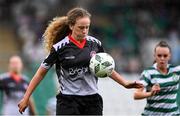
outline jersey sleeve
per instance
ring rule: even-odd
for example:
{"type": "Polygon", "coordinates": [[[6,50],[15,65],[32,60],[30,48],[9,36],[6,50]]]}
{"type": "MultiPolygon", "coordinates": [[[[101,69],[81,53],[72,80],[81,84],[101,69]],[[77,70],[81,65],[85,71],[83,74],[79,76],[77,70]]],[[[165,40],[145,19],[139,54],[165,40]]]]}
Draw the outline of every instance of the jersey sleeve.
{"type": "Polygon", "coordinates": [[[176,71],[179,76],[180,74],[180,65],[178,66],[176,66],[175,71],[175,73],[176,71]]]}
{"type": "Polygon", "coordinates": [[[99,52],[105,52],[104,48],[101,46],[99,46],[99,52]]]}
{"type": "Polygon", "coordinates": [[[105,51],[100,41],[98,43],[98,47],[99,51],[97,52],[105,52],[105,51]]]}
{"type": "Polygon", "coordinates": [[[177,76],[180,83],[180,65],[178,66],[176,66],[174,72],[179,76],[177,76]]]}
{"type": "Polygon", "coordinates": [[[146,87],[150,85],[151,83],[150,74],[145,70],[144,70],[141,75],[140,78],[140,83],[141,83],[146,87]]]}
{"type": "Polygon", "coordinates": [[[49,54],[41,64],[41,68],[42,67],[48,70],[49,69],[53,66],[53,63],[54,65],[57,60],[57,55],[58,57],[56,50],[55,51],[54,46],[51,50],[51,52],[49,54]]]}

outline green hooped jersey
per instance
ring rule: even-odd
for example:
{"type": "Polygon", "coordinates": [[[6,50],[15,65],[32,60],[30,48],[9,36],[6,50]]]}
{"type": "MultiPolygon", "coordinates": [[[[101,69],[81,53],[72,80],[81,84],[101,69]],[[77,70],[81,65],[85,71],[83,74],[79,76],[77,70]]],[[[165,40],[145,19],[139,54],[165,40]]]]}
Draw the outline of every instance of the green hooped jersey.
{"type": "Polygon", "coordinates": [[[157,69],[157,64],[154,64],[152,67],[148,68],[142,72],[140,81],[141,81],[146,88],[146,91],[150,91],[151,87],[155,84],[159,84],[161,89],[159,93],[154,96],[150,97],[147,98],[147,102],[146,106],[142,115],[165,116],[180,115],[180,114],[177,103],[177,99],[176,99],[179,87],[180,77],[180,66],[173,66],[168,64],[167,69],[168,67],[168,74],[165,75],[160,73],[157,69]]]}

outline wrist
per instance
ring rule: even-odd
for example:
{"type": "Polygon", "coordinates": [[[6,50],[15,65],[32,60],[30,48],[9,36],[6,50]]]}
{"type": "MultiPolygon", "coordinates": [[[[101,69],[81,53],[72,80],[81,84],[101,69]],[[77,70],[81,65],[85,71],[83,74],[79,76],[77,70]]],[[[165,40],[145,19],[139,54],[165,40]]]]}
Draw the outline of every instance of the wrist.
{"type": "Polygon", "coordinates": [[[28,96],[24,96],[23,98],[25,101],[29,101],[29,97],[28,96]]]}
{"type": "Polygon", "coordinates": [[[152,97],[153,96],[153,92],[151,91],[146,93],[148,94],[148,97],[152,97]]]}
{"type": "Polygon", "coordinates": [[[127,87],[131,84],[130,83],[129,81],[125,81],[123,85],[125,88],[129,88],[127,87]]]}

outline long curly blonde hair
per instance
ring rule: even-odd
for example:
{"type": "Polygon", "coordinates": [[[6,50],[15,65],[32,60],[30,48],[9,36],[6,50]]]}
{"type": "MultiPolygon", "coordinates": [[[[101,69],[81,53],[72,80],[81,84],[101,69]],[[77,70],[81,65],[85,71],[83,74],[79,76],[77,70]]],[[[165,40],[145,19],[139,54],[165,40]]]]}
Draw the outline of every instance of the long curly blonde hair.
{"type": "Polygon", "coordinates": [[[58,42],[71,33],[71,31],[69,27],[69,26],[73,26],[76,22],[77,18],[88,16],[89,18],[91,17],[90,13],[86,10],[82,8],[77,7],[72,9],[67,13],[67,16],[55,17],[50,23],[46,29],[44,34],[43,35],[45,48],[46,48],[49,53],[52,48],[52,46],[58,42]]]}

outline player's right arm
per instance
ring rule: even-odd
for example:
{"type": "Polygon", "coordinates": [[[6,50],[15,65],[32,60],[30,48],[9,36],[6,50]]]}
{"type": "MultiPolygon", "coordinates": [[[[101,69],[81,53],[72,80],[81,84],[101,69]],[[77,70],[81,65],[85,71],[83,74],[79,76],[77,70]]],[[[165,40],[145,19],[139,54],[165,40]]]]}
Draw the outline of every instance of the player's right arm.
{"type": "Polygon", "coordinates": [[[145,86],[142,88],[137,89],[134,93],[134,98],[135,100],[142,99],[154,96],[155,95],[160,91],[160,87],[159,84],[155,84],[152,86],[150,91],[146,91],[145,88],[150,85],[152,85],[151,81],[151,77],[149,73],[147,73],[149,72],[145,70],[141,75],[140,82],[141,83],[145,86]]]}

